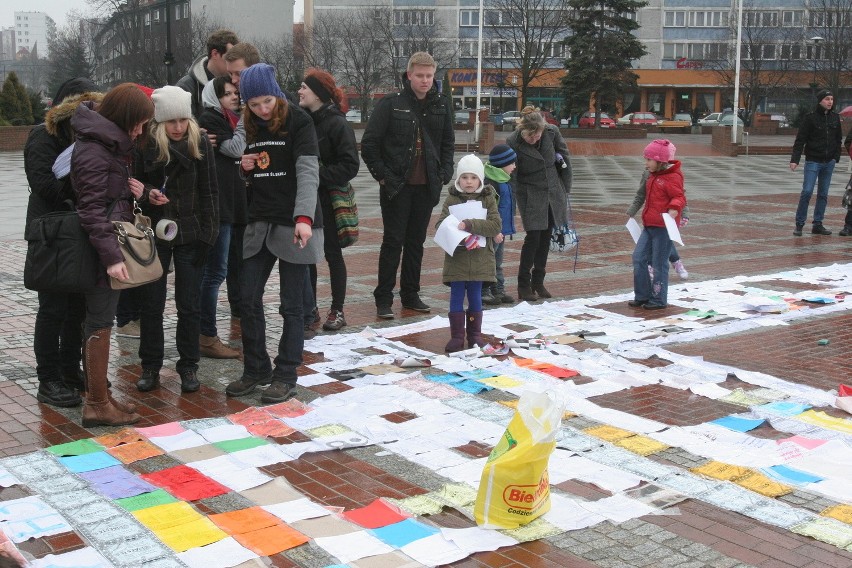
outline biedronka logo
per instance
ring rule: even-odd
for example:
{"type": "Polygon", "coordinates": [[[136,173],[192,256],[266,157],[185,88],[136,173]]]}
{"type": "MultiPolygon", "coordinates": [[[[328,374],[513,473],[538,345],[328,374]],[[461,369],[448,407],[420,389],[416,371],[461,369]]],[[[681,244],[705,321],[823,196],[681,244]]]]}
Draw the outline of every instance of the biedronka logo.
{"type": "Polygon", "coordinates": [[[546,468],[542,473],[542,475],[538,485],[510,485],[506,486],[503,492],[503,501],[508,507],[508,512],[523,515],[532,515],[546,502],[549,495],[549,476],[546,468]]]}

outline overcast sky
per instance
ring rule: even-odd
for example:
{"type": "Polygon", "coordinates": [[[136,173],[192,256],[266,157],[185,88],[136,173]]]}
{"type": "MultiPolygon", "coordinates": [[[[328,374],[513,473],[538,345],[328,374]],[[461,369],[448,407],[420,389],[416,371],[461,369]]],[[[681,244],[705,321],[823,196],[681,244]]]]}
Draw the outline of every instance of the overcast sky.
{"type": "MultiPolygon", "coordinates": [[[[75,9],[85,13],[91,10],[87,0],[27,0],[21,3],[6,1],[0,2],[0,27],[7,28],[14,25],[14,11],[25,11],[44,12],[54,20],[59,28],[66,24],[66,17],[68,12],[75,9]],[[18,8],[17,4],[23,8],[18,8]]],[[[296,21],[302,21],[303,4],[302,0],[296,0],[294,9],[296,21]]],[[[247,4],[251,0],[246,0],[247,4]]]]}

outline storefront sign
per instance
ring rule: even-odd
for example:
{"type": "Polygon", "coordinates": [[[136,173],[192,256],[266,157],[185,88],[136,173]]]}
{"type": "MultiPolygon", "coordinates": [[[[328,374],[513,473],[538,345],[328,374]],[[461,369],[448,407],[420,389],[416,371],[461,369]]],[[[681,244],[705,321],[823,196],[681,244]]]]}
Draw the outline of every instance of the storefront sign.
{"type": "MultiPolygon", "coordinates": [[[[477,74],[475,70],[458,70],[449,72],[449,80],[453,87],[464,86],[475,86],[477,82],[477,74]]],[[[498,85],[503,77],[499,71],[483,70],[482,75],[482,85],[498,85]]],[[[505,74],[504,82],[510,82],[508,74],[505,74]]]]}
{"type": "MultiPolygon", "coordinates": [[[[479,95],[481,96],[501,97],[501,88],[483,86],[479,95]]],[[[514,88],[504,88],[502,91],[502,97],[518,97],[518,90],[514,88]]],[[[463,96],[470,97],[476,97],[476,87],[463,87],[463,96]]]]}
{"type": "Polygon", "coordinates": [[[699,61],[691,61],[684,57],[676,60],[676,69],[694,69],[703,68],[703,62],[699,61]]]}

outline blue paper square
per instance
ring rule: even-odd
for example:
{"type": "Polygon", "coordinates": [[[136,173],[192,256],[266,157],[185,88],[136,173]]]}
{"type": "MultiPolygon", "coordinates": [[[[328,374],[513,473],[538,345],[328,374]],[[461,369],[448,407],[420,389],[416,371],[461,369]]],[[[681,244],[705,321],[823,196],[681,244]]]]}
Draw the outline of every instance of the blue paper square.
{"type": "Polygon", "coordinates": [[[710,422],[710,424],[714,424],[739,432],[746,432],[756,428],[761,425],[764,421],[763,419],[747,419],[731,415],[729,416],[723,417],[710,422]]]}
{"type": "Polygon", "coordinates": [[[414,519],[405,519],[405,520],[377,529],[373,529],[369,531],[377,538],[388,545],[396,548],[400,548],[410,543],[433,535],[440,531],[436,528],[428,526],[414,519]]]}
{"type": "Polygon", "coordinates": [[[776,465],[761,470],[771,477],[782,482],[791,483],[795,485],[800,485],[822,481],[822,478],[809,473],[791,468],[784,465],[776,465]]]}
{"type": "Polygon", "coordinates": [[[812,406],[802,403],[778,401],[759,406],[756,409],[767,411],[776,414],[787,416],[795,416],[811,408],[812,406]]]}
{"type": "Polygon", "coordinates": [[[121,462],[109,454],[104,451],[76,456],[60,457],[59,461],[70,471],[77,473],[102,469],[122,464],[121,462]]]}

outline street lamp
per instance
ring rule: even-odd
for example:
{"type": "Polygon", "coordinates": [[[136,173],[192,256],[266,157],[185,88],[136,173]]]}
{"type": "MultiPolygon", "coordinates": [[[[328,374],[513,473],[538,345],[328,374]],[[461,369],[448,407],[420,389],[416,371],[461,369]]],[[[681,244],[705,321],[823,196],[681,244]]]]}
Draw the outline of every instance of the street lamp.
{"type": "Polygon", "coordinates": [[[505,78],[503,72],[503,53],[505,41],[504,39],[498,39],[499,50],[500,72],[498,84],[499,92],[499,111],[501,114],[504,112],[503,101],[503,92],[505,85],[505,78]]]}
{"type": "Polygon", "coordinates": [[[812,96],[816,96],[816,90],[818,86],[817,79],[817,74],[818,50],[820,42],[824,40],[824,38],[820,36],[815,36],[810,38],[810,41],[813,42],[814,47],[813,48],[812,57],[814,65],[813,74],[813,79],[811,84],[812,96]]]}

